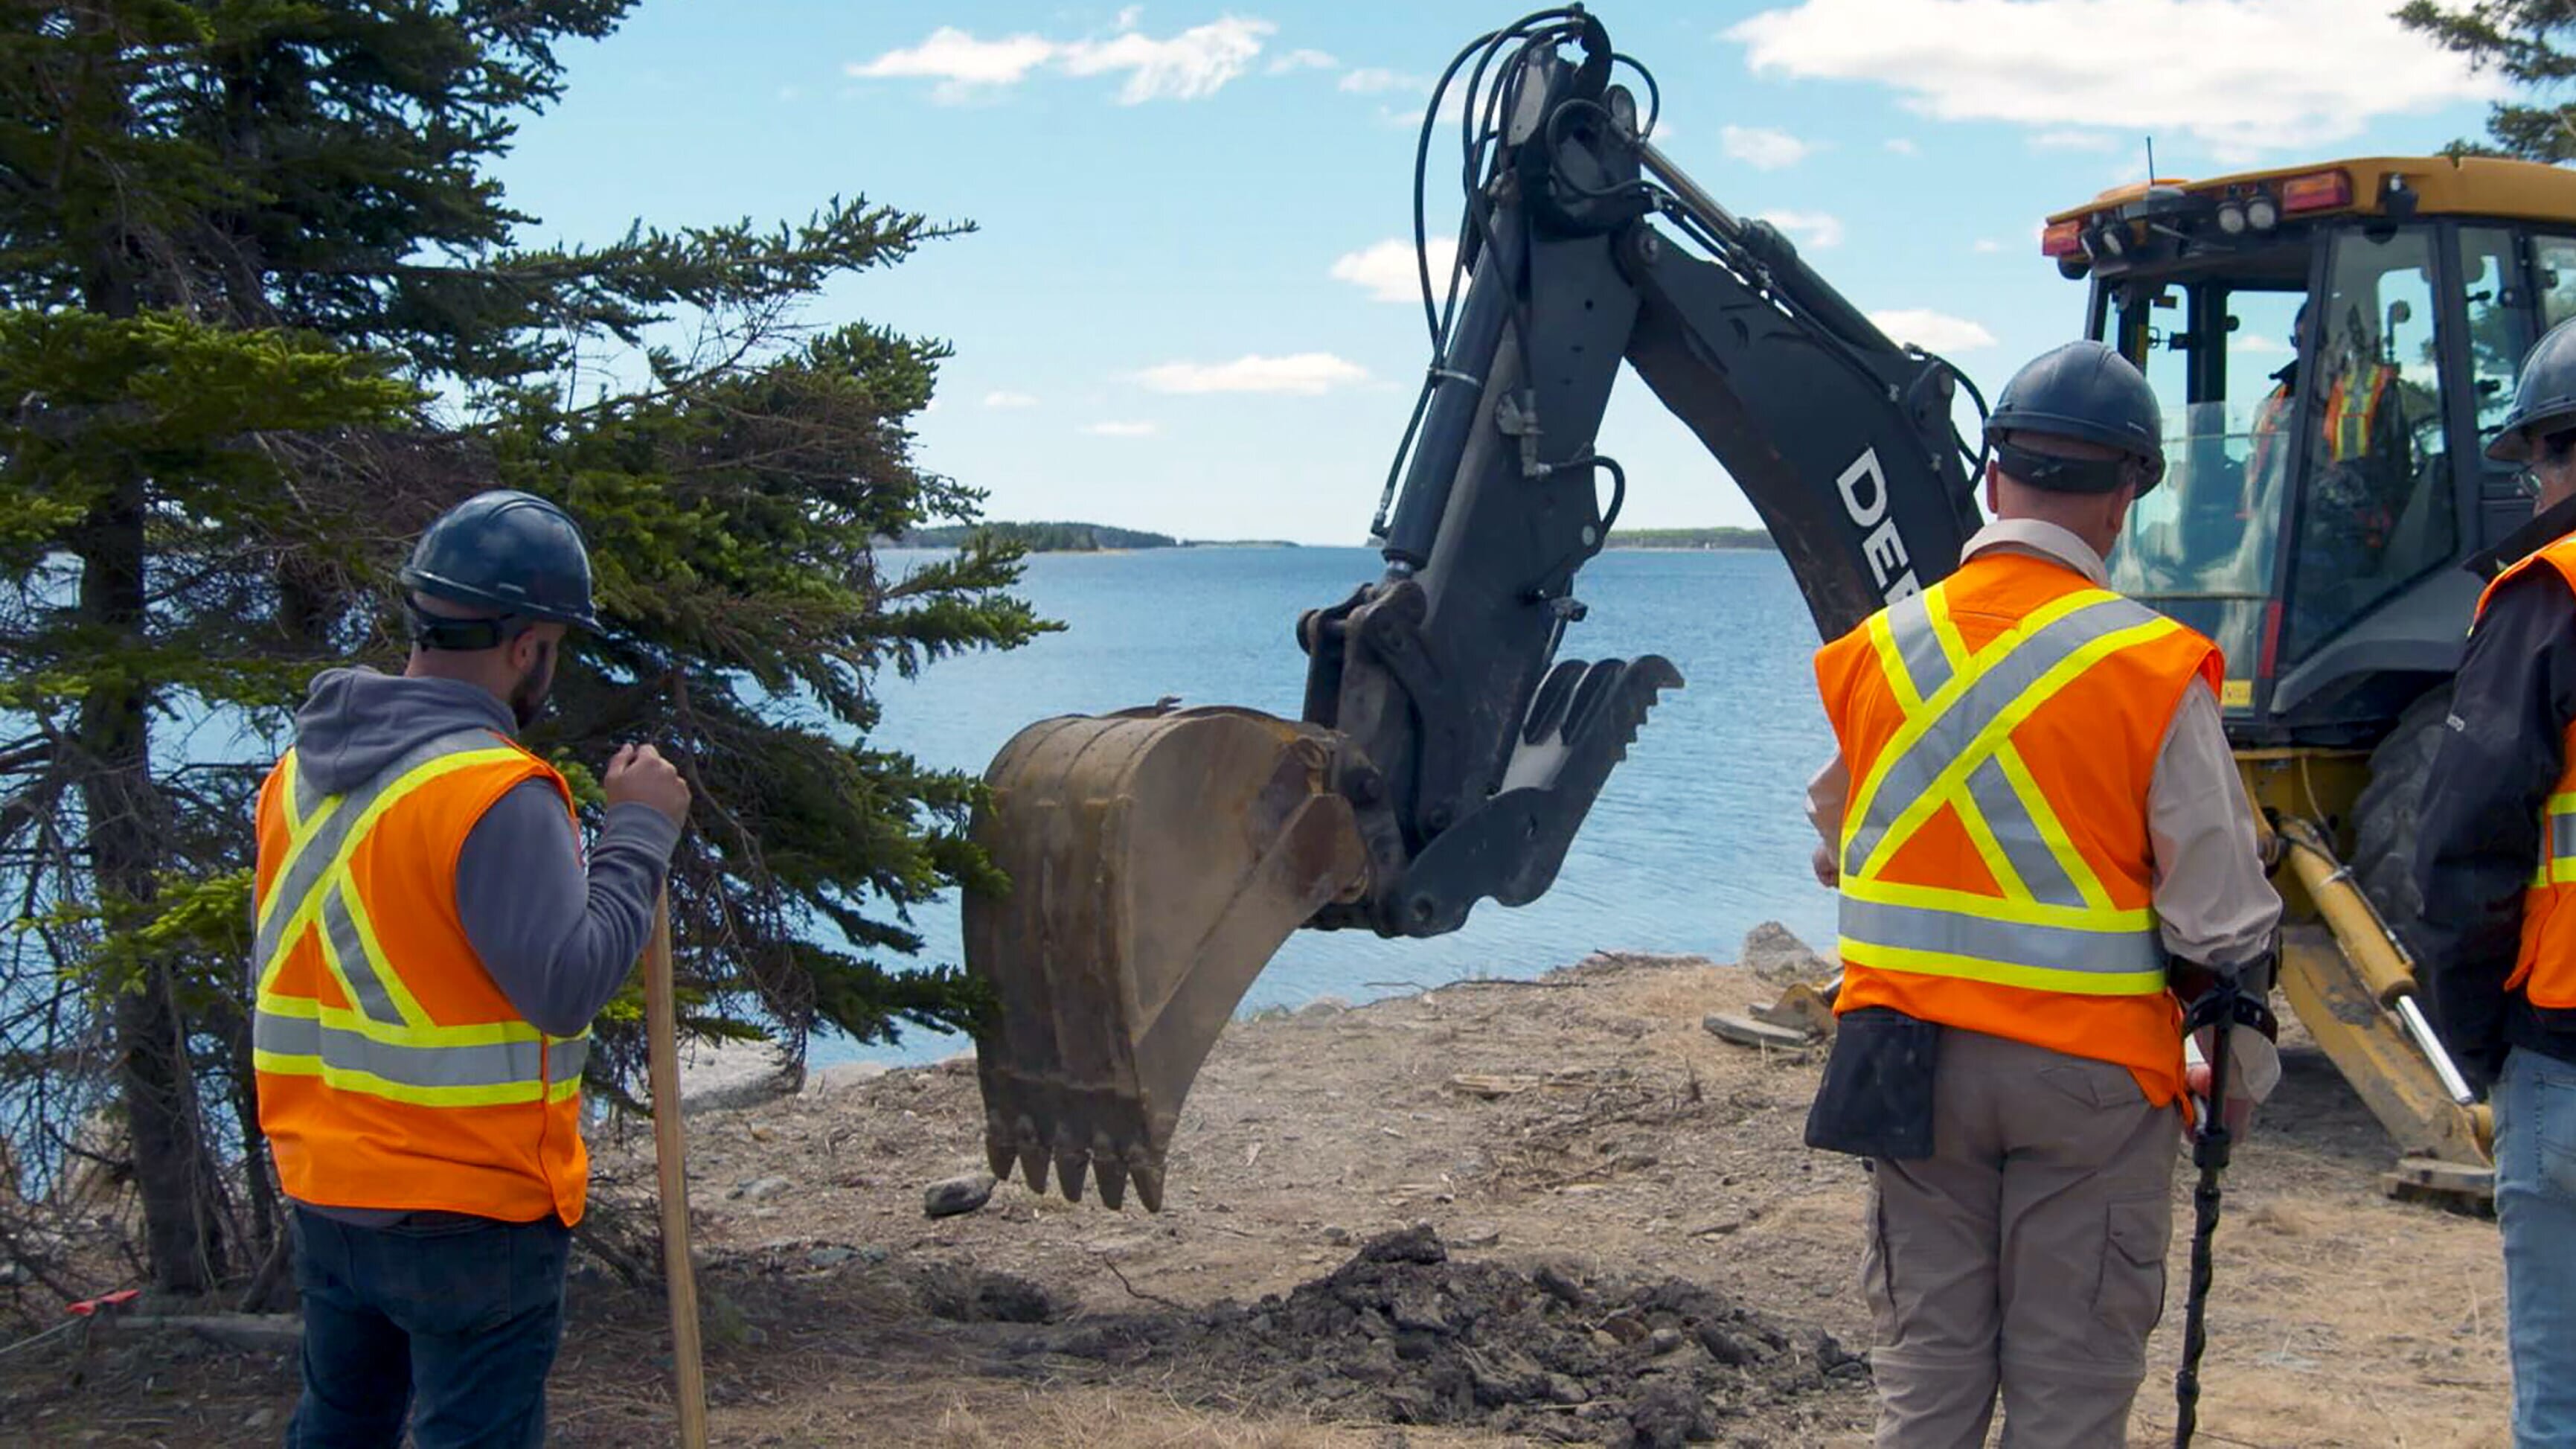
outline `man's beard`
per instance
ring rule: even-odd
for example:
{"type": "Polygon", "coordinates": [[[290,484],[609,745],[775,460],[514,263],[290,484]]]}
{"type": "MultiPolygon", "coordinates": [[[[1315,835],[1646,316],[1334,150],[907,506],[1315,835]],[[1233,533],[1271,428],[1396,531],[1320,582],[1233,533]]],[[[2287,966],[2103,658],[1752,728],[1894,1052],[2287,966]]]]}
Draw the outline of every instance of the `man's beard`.
{"type": "Polygon", "coordinates": [[[528,728],[543,714],[551,690],[554,656],[552,642],[540,641],[538,658],[511,689],[507,702],[520,729],[528,728]]]}

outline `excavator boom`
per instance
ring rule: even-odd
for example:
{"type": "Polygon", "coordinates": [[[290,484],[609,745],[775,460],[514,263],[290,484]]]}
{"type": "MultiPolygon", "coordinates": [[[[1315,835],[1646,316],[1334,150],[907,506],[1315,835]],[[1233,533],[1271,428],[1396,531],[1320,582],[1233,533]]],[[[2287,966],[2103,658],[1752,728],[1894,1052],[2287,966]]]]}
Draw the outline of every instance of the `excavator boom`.
{"type": "Polygon", "coordinates": [[[1423,268],[1434,355],[1378,520],[1384,575],[1297,622],[1309,669],[1301,721],[1215,708],[1041,720],[1016,736],[993,762],[975,832],[1013,886],[965,899],[966,961],[1001,1003],[977,1039],[992,1166],[1078,1197],[1087,1178],[1114,1207],[1131,1181],[1148,1209],[1159,1206],[1167,1148],[1191,1078],[1268,956],[1298,927],[1426,937],[1459,929],[1479,900],[1524,905],[1549,889],[1579,826],[1661,692],[1683,683],[1665,658],[1563,660],[1558,648],[1587,612],[1573,585],[1616,521],[1628,479],[1594,438],[1624,360],[1745,492],[1787,557],[1820,631],[1832,636],[1952,568],[1976,520],[1976,461],[1951,422],[1957,374],[1940,360],[1896,345],[1808,267],[1775,228],[1733,217],[1646,142],[1653,120],[1612,77],[1614,54],[1600,21],[1570,6],[1483,36],[1450,65],[1443,91],[1466,72],[1465,205],[1448,305],[1436,304],[1423,268]]]}

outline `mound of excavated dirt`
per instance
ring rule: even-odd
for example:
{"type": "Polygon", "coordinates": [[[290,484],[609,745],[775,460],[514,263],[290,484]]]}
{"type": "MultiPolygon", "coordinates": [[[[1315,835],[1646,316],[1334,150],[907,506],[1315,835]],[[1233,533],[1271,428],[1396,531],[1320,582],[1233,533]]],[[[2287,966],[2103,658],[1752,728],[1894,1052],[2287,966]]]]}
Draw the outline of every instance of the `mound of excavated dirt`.
{"type": "Polygon", "coordinates": [[[1776,1444],[1800,1397],[1866,1382],[1867,1364],[1821,1330],[1792,1330],[1687,1281],[1590,1280],[1552,1264],[1527,1271],[1498,1263],[1453,1261],[1428,1225],[1375,1238],[1333,1274],[1247,1306],[1228,1303],[1193,1313],[1098,1320],[1062,1332],[1054,1351],[1164,1372],[1252,1406],[1409,1424],[1468,1426],[1549,1440],[1649,1447],[1711,1442],[1759,1417],[1761,1432],[1736,1435],[1747,1443],[1776,1444]]]}

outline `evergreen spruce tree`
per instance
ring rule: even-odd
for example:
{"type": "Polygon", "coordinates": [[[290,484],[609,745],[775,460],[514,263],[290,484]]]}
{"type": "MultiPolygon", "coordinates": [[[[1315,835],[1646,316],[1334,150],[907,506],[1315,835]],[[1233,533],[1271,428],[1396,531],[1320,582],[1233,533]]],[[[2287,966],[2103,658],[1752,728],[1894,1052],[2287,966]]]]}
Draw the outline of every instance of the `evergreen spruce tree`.
{"type": "MultiPolygon", "coordinates": [[[[977,493],[918,466],[907,421],[928,403],[945,348],[860,323],[801,331],[798,312],[828,281],[965,229],[837,198],[797,225],[634,230],[598,248],[532,248],[487,167],[564,83],[559,46],[608,34],[632,0],[0,0],[0,563],[0,901],[0,1112],[30,1187],[95,1155],[137,1184],[151,1275],[163,1288],[200,1289],[274,1259],[279,1219],[251,1113],[248,1010],[249,801],[308,677],[332,663],[400,664],[389,580],[410,538],[438,511],[487,486],[519,486],[565,503],[589,530],[606,630],[570,651],[555,713],[528,741],[576,769],[632,737],[677,748],[699,797],[671,891],[693,1017],[702,1030],[779,1033],[792,1053],[818,1023],[872,1038],[907,1020],[953,1025],[970,1009],[952,962],[915,970],[906,910],[981,868],[962,836],[972,781],[867,746],[878,671],[1026,641],[1046,626],[1007,593],[1018,555],[987,540],[901,577],[880,569],[871,541],[976,513],[977,493]],[[575,359],[622,352],[629,382],[605,387],[575,359]],[[93,1130],[100,1106],[122,1121],[121,1138],[93,1130]]],[[[610,1087],[641,1058],[632,1013],[612,1011],[597,1069],[610,1087]]]]}
{"type": "Polygon", "coordinates": [[[2525,101],[2499,101],[2490,109],[2488,142],[2457,141],[2449,149],[2454,154],[2496,155],[2561,164],[2576,158],[2576,105],[2559,98],[2570,79],[2576,77],[2576,54],[2565,47],[2576,34],[2576,4],[2566,0],[2480,0],[2465,6],[2451,6],[2432,0],[2412,0],[2394,13],[2401,23],[2468,57],[2477,68],[2494,70],[2526,93],[2525,101]]]}

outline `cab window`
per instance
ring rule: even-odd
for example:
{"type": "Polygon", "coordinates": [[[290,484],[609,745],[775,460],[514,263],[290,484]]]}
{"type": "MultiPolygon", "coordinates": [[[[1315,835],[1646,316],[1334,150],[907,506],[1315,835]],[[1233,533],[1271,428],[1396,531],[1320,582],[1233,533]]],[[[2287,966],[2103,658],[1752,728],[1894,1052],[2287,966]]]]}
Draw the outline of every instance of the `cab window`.
{"type": "Polygon", "coordinates": [[[2444,443],[2445,403],[2439,357],[2432,227],[2415,226],[2375,231],[2345,231],[2333,237],[2329,284],[2314,326],[2316,350],[2303,360],[2298,422],[2307,444],[2300,488],[2283,650],[2285,661],[2303,657],[2388,595],[2452,558],[2458,541],[2451,467],[2444,443]]]}

